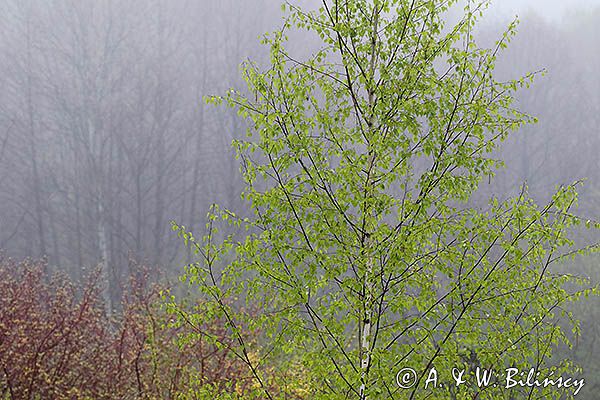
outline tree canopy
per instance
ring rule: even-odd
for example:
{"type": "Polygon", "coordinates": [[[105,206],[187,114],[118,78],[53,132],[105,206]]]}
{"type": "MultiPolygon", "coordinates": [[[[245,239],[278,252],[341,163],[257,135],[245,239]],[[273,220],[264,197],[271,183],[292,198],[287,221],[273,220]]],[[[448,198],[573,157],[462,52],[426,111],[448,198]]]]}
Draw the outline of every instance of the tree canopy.
{"type": "Polygon", "coordinates": [[[492,48],[480,48],[472,33],[488,2],[468,2],[457,24],[447,24],[449,12],[459,7],[455,0],[324,0],[316,11],[285,5],[288,15],[281,30],[265,36],[264,43],[270,47],[270,65],[265,69],[248,61],[242,68],[249,90],[210,99],[216,103],[226,102],[249,121],[248,137],[235,141],[246,186],[243,196],[254,213],[245,219],[230,211],[213,208],[202,241],[175,223],[174,227],[195,250],[199,260],[189,265],[183,278],[198,286],[207,299],[202,311],[180,312],[189,324],[215,314],[226,319],[228,328],[239,336],[235,351],[253,373],[262,397],[273,398],[300,391],[318,399],[439,399],[557,398],[574,393],[574,388],[511,386],[504,380],[508,367],[528,372],[531,367],[542,377],[576,372],[568,360],[553,364],[549,360],[556,345],[568,342],[567,325],[561,317],[566,303],[590,293],[582,279],[555,271],[552,264],[596,249],[576,247],[571,233],[582,222],[575,213],[578,184],[558,187],[548,204],[537,205],[528,195],[526,184],[510,199],[491,198],[484,208],[469,202],[483,180],[490,180],[502,165],[493,152],[509,134],[535,119],[513,107],[514,93],[530,84],[536,74],[505,82],[494,79],[495,59],[514,34],[518,22],[511,23],[492,48]],[[300,29],[305,34],[317,34],[322,46],[307,59],[297,59],[285,46],[289,32],[300,29]],[[234,233],[218,243],[216,232],[220,220],[245,229],[243,236],[234,233]],[[303,371],[292,380],[283,372],[279,382],[266,381],[264,371],[275,366],[282,371],[303,371]],[[477,367],[496,372],[489,385],[477,385],[477,367]],[[246,342],[241,333],[246,328],[263,332],[261,340],[246,342]],[[457,386],[453,369],[464,370],[466,383],[457,386]],[[249,319],[248,306],[260,311],[249,319]]]}

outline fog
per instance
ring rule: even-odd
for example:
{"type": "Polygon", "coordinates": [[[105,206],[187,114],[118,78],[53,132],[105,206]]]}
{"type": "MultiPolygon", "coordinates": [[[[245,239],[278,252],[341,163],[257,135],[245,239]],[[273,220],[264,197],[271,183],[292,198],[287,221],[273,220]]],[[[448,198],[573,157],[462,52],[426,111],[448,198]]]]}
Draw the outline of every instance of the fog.
{"type": "MultiPolygon", "coordinates": [[[[0,0],[0,233],[0,249],[11,258],[46,258],[51,271],[62,271],[79,280],[86,271],[101,266],[106,272],[110,298],[118,298],[121,285],[137,263],[150,265],[157,274],[178,274],[188,255],[169,225],[172,219],[194,230],[201,230],[208,207],[215,202],[244,214],[246,206],[240,198],[242,183],[230,141],[245,133],[246,125],[232,110],[205,105],[203,96],[223,93],[230,87],[244,88],[238,64],[247,59],[265,63],[268,54],[258,41],[262,33],[281,26],[278,0],[120,0],[0,0]]],[[[481,194],[511,195],[526,180],[533,195],[542,199],[557,185],[587,179],[581,190],[580,213],[597,220],[600,208],[600,0],[496,0],[478,33],[482,43],[489,43],[500,34],[507,20],[518,14],[522,23],[510,47],[499,59],[498,76],[516,78],[528,72],[544,69],[548,72],[518,98],[518,107],[541,120],[515,134],[500,153],[508,165],[495,181],[483,186],[481,194]]],[[[585,336],[576,351],[580,361],[586,364],[590,382],[598,369],[600,358],[595,338],[600,336],[597,302],[583,304],[585,336]]],[[[571,267],[596,280],[600,274],[593,259],[571,267]]],[[[290,44],[300,55],[309,44],[298,42],[290,44]]]]}
{"type": "Polygon", "coordinates": [[[517,15],[521,17],[532,14],[535,14],[547,20],[558,22],[562,19],[570,12],[580,10],[588,11],[600,6],[600,0],[503,0],[501,1],[493,1],[489,11],[492,17],[500,19],[503,18],[511,18],[517,15]]]}

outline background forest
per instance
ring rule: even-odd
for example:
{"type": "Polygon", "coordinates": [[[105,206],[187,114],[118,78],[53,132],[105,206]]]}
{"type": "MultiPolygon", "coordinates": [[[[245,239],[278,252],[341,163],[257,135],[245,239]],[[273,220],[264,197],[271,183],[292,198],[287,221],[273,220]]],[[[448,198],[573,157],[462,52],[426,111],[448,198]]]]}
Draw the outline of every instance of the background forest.
{"type": "MultiPolygon", "coordinates": [[[[202,96],[225,93],[230,87],[242,88],[238,64],[249,58],[259,63],[267,62],[268,52],[258,41],[262,33],[277,28],[282,18],[278,0],[202,0],[172,1],[163,0],[93,1],[0,0],[0,241],[3,264],[14,267],[6,258],[45,260],[47,276],[59,271],[79,283],[100,265],[104,275],[98,278],[107,288],[101,295],[111,309],[140,310],[147,300],[121,305],[132,276],[149,276],[150,282],[167,280],[177,276],[190,255],[170,226],[172,219],[192,230],[202,231],[209,206],[215,202],[243,214],[246,206],[240,199],[242,181],[230,142],[245,132],[245,123],[233,110],[205,105],[202,96]]],[[[527,126],[509,138],[499,155],[507,165],[493,182],[482,184],[480,195],[514,196],[525,180],[533,197],[544,201],[556,186],[586,178],[580,190],[580,214],[597,221],[600,207],[600,6],[594,8],[569,10],[560,18],[551,20],[532,12],[521,15],[518,34],[498,61],[498,78],[512,79],[532,71],[547,70],[529,90],[519,92],[517,107],[539,119],[537,124],[527,126]]],[[[560,356],[569,357],[582,366],[587,388],[578,397],[593,399],[600,389],[600,307],[596,298],[579,303],[573,311],[581,321],[581,333],[573,349],[562,349],[560,356]]],[[[476,33],[482,45],[493,43],[509,21],[489,15],[476,33]]],[[[562,267],[599,281],[598,258],[588,258],[562,267]]],[[[311,43],[305,41],[303,47],[293,49],[296,54],[310,53],[311,43]]],[[[582,244],[593,238],[580,237],[582,244]]]]}

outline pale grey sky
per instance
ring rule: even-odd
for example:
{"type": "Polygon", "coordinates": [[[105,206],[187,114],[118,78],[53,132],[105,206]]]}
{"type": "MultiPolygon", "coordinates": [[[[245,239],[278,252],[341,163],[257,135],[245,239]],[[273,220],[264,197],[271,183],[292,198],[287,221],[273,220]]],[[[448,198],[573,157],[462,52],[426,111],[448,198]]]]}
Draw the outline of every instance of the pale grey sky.
{"type": "Polygon", "coordinates": [[[487,14],[491,17],[504,18],[514,17],[516,15],[523,16],[531,10],[546,18],[552,20],[560,20],[565,11],[579,9],[592,9],[600,7],[600,0],[493,0],[492,5],[487,14]]]}

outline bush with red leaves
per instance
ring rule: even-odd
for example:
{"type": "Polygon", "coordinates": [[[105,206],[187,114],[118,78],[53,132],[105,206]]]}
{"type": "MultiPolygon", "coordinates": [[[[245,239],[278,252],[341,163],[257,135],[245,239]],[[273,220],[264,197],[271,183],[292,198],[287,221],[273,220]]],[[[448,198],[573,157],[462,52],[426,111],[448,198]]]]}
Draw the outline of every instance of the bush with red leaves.
{"type": "MultiPolygon", "coordinates": [[[[47,279],[44,263],[31,261],[16,262],[0,258],[0,399],[158,399],[195,398],[204,386],[223,392],[228,391],[241,396],[251,388],[251,380],[243,363],[231,355],[226,347],[213,345],[198,338],[183,343],[177,339],[185,328],[174,328],[169,315],[160,308],[158,287],[146,284],[144,279],[132,280],[123,299],[123,310],[117,319],[109,319],[104,311],[97,274],[91,276],[80,290],[64,276],[47,279]]],[[[227,334],[217,320],[202,329],[222,338],[221,342],[228,342],[227,334]]]]}

